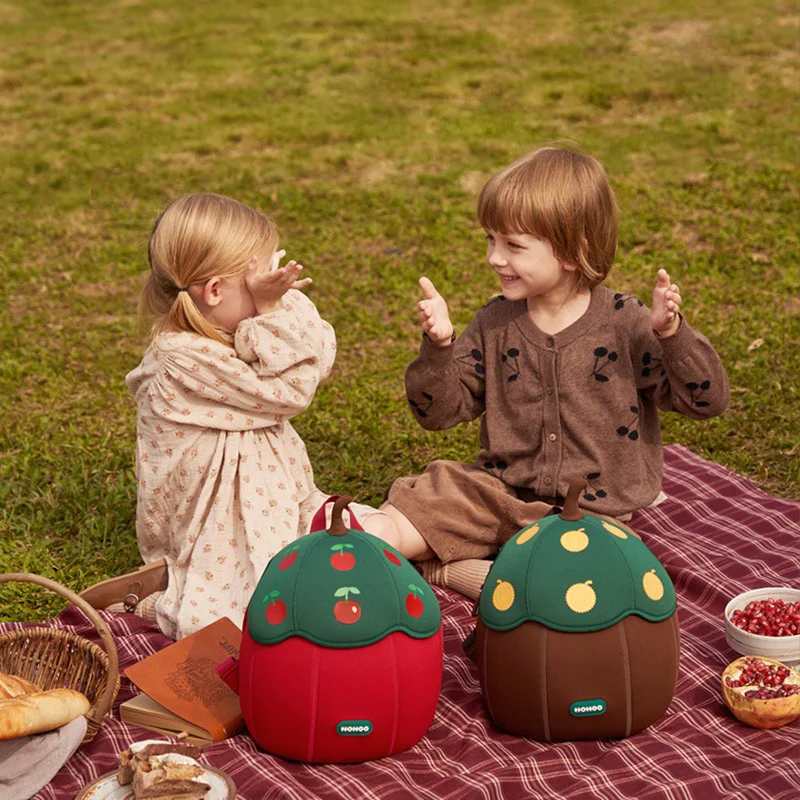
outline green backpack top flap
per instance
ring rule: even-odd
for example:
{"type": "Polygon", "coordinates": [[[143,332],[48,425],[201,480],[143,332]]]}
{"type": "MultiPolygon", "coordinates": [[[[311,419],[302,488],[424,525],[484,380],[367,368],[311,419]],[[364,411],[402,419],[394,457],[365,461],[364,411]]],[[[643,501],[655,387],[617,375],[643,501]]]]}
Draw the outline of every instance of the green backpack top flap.
{"type": "Polygon", "coordinates": [[[441,614],[438,602],[431,588],[414,567],[397,551],[385,542],[364,531],[345,528],[341,518],[341,510],[350,498],[340,498],[335,505],[330,529],[313,532],[295,541],[276,554],[267,566],[248,605],[247,616],[248,629],[253,640],[261,644],[276,644],[292,636],[299,636],[320,645],[333,648],[354,648],[369,645],[398,630],[420,640],[434,635],[440,628],[441,614]]]}
{"type": "Polygon", "coordinates": [[[487,627],[501,631],[510,630],[527,621],[535,621],[555,630],[569,632],[586,632],[604,629],[633,613],[653,623],[668,619],[676,610],[676,595],[670,578],[658,560],[644,543],[623,526],[578,509],[578,496],[585,482],[574,482],[579,491],[570,490],[562,514],[547,517],[519,531],[500,551],[486,579],[479,602],[479,615],[487,627]]]}

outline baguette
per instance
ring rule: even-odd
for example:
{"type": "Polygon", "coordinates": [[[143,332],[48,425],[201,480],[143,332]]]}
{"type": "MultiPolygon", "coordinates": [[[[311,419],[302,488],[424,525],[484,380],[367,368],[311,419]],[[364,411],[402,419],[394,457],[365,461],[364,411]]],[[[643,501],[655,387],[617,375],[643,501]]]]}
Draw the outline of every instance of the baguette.
{"type": "Polygon", "coordinates": [[[43,690],[34,684],[20,677],[0,672],[0,699],[7,699],[35,693],[39,693],[43,690]]]}
{"type": "Polygon", "coordinates": [[[66,724],[86,713],[91,707],[87,698],[81,693],[71,689],[54,689],[48,691],[12,698],[0,700],[0,741],[18,738],[32,734],[53,730],[66,724]]]}

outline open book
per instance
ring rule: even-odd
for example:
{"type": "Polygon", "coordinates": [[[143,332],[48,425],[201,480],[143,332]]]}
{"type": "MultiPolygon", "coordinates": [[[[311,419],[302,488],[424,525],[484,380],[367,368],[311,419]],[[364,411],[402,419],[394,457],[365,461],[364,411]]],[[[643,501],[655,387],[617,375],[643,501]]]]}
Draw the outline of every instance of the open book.
{"type": "Polygon", "coordinates": [[[215,667],[231,657],[238,658],[242,633],[230,619],[222,618],[124,670],[125,674],[143,693],[120,704],[120,717],[122,721],[165,734],[188,733],[190,743],[203,744],[228,738],[244,727],[238,696],[219,677],[215,667]]]}

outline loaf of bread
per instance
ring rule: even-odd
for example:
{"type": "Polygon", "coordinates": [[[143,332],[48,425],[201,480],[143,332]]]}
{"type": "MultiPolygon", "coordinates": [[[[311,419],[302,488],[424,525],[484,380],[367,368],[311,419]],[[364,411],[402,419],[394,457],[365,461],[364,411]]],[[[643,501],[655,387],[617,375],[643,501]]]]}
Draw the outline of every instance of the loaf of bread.
{"type": "Polygon", "coordinates": [[[34,693],[38,693],[43,690],[34,684],[20,677],[0,672],[0,699],[5,699],[12,698],[34,693]]]}
{"type": "Polygon", "coordinates": [[[55,689],[47,691],[0,700],[0,741],[13,739],[32,734],[53,730],[66,724],[86,713],[90,708],[90,703],[82,693],[71,689],[55,689]]]}

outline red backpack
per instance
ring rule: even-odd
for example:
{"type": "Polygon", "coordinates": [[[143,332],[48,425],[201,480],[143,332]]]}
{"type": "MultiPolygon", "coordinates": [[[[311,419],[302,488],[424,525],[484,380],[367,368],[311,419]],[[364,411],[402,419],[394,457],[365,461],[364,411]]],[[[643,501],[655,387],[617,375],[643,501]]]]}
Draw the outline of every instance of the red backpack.
{"type": "Polygon", "coordinates": [[[239,660],[230,660],[218,668],[222,678],[239,694],[244,718],[256,743],[265,751],[294,760],[310,762],[358,762],[387,756],[414,746],[427,731],[434,715],[440,691],[443,651],[440,609],[435,594],[417,571],[395,548],[363,530],[350,511],[350,529],[341,519],[350,497],[331,497],[312,521],[312,532],[287,546],[270,561],[247,607],[239,660]],[[324,529],[324,507],[335,500],[330,528],[324,529]]]}

